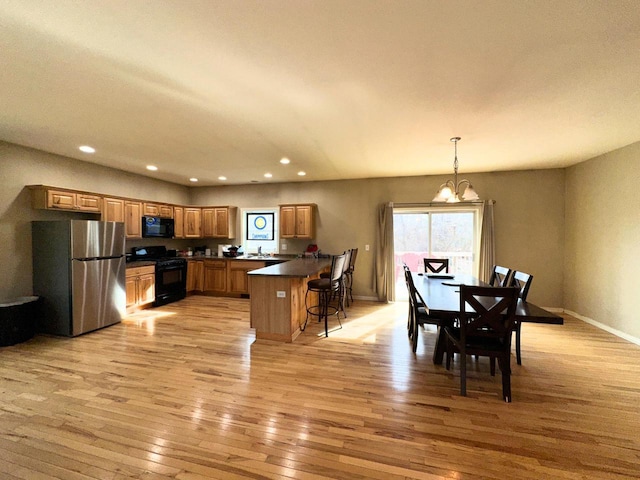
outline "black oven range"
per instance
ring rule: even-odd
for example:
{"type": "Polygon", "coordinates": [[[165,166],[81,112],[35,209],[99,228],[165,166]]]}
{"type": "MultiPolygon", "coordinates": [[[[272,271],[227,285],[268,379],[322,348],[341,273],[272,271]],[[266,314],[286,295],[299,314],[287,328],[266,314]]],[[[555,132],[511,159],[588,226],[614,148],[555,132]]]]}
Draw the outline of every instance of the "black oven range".
{"type": "Polygon", "coordinates": [[[180,257],[176,257],[175,250],[167,251],[166,246],[149,246],[147,247],[132,247],[131,255],[127,255],[127,261],[151,261],[155,262],[155,299],[154,306],[164,305],[182,299],[186,297],[187,260],[180,257]]]}

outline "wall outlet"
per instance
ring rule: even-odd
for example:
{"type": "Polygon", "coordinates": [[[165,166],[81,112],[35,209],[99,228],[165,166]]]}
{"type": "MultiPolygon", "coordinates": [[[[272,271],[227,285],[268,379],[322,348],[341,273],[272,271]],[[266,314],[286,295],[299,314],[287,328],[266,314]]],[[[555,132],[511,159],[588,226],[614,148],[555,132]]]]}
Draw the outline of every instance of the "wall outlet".
{"type": "Polygon", "coordinates": [[[365,246],[365,251],[369,251],[370,250],[370,246],[371,245],[367,244],[365,246]]]}
{"type": "Polygon", "coordinates": [[[283,243],[282,245],[281,243],[281,250],[286,251],[287,249],[287,244],[283,243]]]}
{"type": "Polygon", "coordinates": [[[286,292],[284,291],[277,291],[276,294],[277,294],[277,298],[286,298],[286,292]]]}

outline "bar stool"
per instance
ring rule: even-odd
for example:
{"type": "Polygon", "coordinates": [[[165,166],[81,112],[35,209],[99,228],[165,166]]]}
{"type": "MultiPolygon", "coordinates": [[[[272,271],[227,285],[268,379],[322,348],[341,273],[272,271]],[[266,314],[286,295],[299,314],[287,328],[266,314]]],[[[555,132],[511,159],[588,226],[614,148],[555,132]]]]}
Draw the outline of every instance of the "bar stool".
{"type": "Polygon", "coordinates": [[[328,337],[328,316],[336,314],[341,329],[342,327],[339,317],[340,308],[342,303],[340,297],[343,287],[343,271],[346,258],[346,254],[333,256],[332,259],[330,278],[321,278],[310,280],[305,297],[305,304],[307,312],[307,316],[304,324],[301,330],[304,331],[310,315],[319,316],[319,321],[324,318],[325,326],[325,336],[328,337]],[[309,293],[317,293],[318,297],[318,304],[309,306],[308,301],[309,293]],[[337,294],[339,297],[337,306],[330,305],[331,297],[337,294]]]}
{"type": "MultiPolygon", "coordinates": [[[[348,307],[347,286],[348,286],[347,282],[348,278],[347,277],[350,264],[350,259],[352,255],[352,250],[346,250],[343,254],[345,255],[345,259],[343,269],[343,274],[341,280],[341,287],[339,291],[332,294],[332,299],[337,295],[339,299],[339,303],[338,308],[343,313],[345,318],[347,318],[347,314],[345,308],[346,304],[348,307]]],[[[331,278],[331,272],[325,272],[320,274],[320,278],[331,278]]]]}

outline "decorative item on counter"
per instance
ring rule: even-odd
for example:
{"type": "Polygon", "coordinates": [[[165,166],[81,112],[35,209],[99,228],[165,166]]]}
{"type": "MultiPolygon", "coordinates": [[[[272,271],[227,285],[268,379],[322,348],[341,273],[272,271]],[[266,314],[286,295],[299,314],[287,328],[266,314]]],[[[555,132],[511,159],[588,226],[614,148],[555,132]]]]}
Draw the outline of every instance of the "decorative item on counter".
{"type": "Polygon", "coordinates": [[[211,250],[210,248],[206,248],[205,252],[205,256],[210,257],[211,255],[211,250]]]}
{"type": "Polygon", "coordinates": [[[223,250],[223,253],[224,257],[228,257],[231,258],[236,257],[243,254],[242,253],[241,251],[240,251],[242,247],[241,245],[235,246],[231,245],[225,250],[223,250]]]}

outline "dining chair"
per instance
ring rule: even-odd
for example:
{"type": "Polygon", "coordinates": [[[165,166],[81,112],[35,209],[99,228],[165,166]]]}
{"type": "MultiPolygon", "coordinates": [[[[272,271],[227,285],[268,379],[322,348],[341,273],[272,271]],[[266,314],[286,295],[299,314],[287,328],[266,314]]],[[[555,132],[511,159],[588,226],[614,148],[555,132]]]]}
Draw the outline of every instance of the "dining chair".
{"type": "Polygon", "coordinates": [[[353,281],[353,276],[355,269],[355,265],[358,252],[358,248],[352,248],[351,251],[350,258],[348,264],[348,268],[346,272],[346,282],[347,296],[346,294],[347,306],[354,302],[352,293],[353,281]]]}
{"type": "Polygon", "coordinates": [[[415,287],[410,269],[404,264],[405,281],[407,285],[409,297],[409,313],[408,328],[409,334],[412,344],[412,351],[416,353],[419,333],[419,327],[428,324],[435,325],[441,328],[444,324],[444,320],[431,315],[428,306],[420,294],[415,287]]]}
{"type": "Polygon", "coordinates": [[[462,396],[466,396],[467,355],[486,356],[492,361],[497,358],[502,377],[503,399],[507,402],[511,402],[510,357],[512,330],[514,326],[518,293],[518,287],[481,287],[460,285],[460,307],[459,326],[445,326],[445,336],[447,340],[446,353],[446,369],[450,370],[451,360],[455,352],[460,353],[460,391],[462,396]]]}
{"type": "Polygon", "coordinates": [[[493,270],[488,283],[492,286],[497,287],[506,287],[510,286],[511,280],[511,276],[513,272],[511,269],[497,265],[494,265],[493,270]]]}
{"type": "Polygon", "coordinates": [[[449,273],[449,259],[444,259],[424,258],[424,265],[425,273],[429,274],[430,273],[449,273]]]}
{"type": "MultiPolygon", "coordinates": [[[[534,276],[523,272],[513,270],[511,278],[511,286],[519,288],[519,297],[526,302],[527,296],[534,276]]],[[[516,358],[518,366],[522,364],[521,357],[521,332],[522,322],[516,320],[514,327],[516,338],[516,358]]]]}

